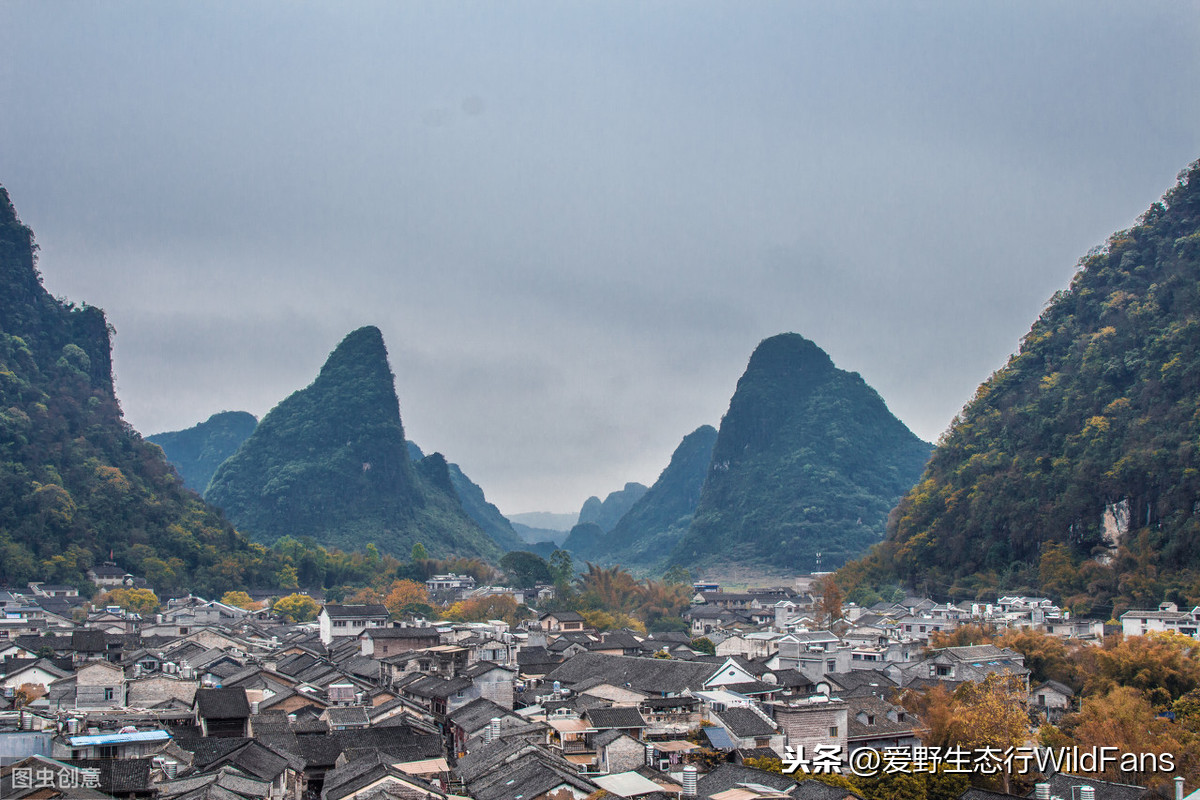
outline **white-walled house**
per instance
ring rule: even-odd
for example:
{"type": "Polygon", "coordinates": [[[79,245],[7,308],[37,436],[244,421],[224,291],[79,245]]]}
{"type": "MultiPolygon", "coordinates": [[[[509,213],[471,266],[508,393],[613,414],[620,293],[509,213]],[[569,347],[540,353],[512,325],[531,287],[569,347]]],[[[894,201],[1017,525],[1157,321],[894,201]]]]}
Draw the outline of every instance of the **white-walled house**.
{"type": "Polygon", "coordinates": [[[383,628],[389,626],[389,613],[384,605],[327,605],[323,607],[318,617],[320,640],[328,647],[335,639],[357,637],[365,630],[372,628],[383,628]]]}

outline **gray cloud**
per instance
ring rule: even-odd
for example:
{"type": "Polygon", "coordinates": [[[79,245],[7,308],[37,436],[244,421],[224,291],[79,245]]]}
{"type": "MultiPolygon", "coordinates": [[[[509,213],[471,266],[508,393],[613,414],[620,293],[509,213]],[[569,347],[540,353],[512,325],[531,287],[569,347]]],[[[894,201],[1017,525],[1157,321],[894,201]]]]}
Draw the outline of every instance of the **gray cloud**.
{"type": "Polygon", "coordinates": [[[844,368],[859,371],[918,434],[933,440],[987,375],[1004,362],[1052,292],[1068,283],[1077,257],[1135,219],[1199,153],[1200,13],[1194,4],[1066,2],[743,4],[386,3],[266,5],[129,2],[67,8],[28,0],[0,5],[0,179],[39,238],[47,288],[105,308],[118,330],[115,353],[120,395],[129,420],[144,432],[187,426],[225,407],[260,413],[310,380],[341,335],[362,324],[379,324],[391,349],[406,427],[415,440],[458,461],[506,511],[570,509],[629,480],[652,481],[686,431],[718,421],[755,343],[790,329],[816,340],[844,368]]]}

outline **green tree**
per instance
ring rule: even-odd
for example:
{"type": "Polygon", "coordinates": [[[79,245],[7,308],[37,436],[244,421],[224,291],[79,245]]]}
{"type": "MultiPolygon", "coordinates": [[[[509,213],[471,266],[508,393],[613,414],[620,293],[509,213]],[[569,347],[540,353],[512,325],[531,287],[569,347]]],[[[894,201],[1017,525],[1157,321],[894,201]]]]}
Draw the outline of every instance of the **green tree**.
{"type": "Polygon", "coordinates": [[[423,543],[418,541],[412,547],[410,559],[414,563],[428,560],[428,553],[423,543]]]}
{"type": "Polygon", "coordinates": [[[701,637],[692,639],[691,644],[692,649],[711,656],[715,656],[715,645],[708,637],[701,637]]]}
{"type": "Polygon", "coordinates": [[[670,567],[663,576],[663,582],[667,584],[684,584],[690,587],[692,582],[692,577],[689,570],[681,565],[677,564],[670,567]]]}
{"type": "Polygon", "coordinates": [[[551,553],[548,564],[555,586],[564,586],[570,583],[574,576],[574,564],[570,553],[566,550],[556,549],[551,553]]]}
{"type": "Polygon", "coordinates": [[[546,561],[536,554],[526,551],[513,551],[504,555],[500,561],[500,567],[506,573],[508,585],[519,588],[531,588],[538,584],[550,583],[553,577],[549,566],[546,561]]]}
{"type": "Polygon", "coordinates": [[[284,564],[275,574],[276,585],[280,588],[286,590],[294,590],[299,588],[298,575],[296,568],[290,564],[284,564]]]}

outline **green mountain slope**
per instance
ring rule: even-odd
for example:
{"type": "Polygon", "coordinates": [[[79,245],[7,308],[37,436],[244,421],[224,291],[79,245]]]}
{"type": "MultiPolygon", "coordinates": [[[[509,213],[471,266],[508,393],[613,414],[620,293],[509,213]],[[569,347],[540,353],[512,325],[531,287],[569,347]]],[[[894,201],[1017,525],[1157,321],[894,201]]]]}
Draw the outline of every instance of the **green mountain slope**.
{"type": "Polygon", "coordinates": [[[931,449],[889,412],[881,397],[856,374],[837,369],[824,351],[800,335],[789,332],[764,340],[754,351],[722,421],[701,495],[688,532],[678,543],[669,561],[688,567],[721,564],[766,565],[788,569],[813,569],[819,551],[825,568],[859,555],[882,538],[888,511],[919,476],[931,449]]]}
{"type": "Polygon", "coordinates": [[[577,524],[594,523],[606,532],[612,530],[621,518],[648,490],[647,486],[634,482],[627,482],[622,489],[612,492],[602,501],[596,496],[589,497],[581,508],[577,524]]]}
{"type": "Polygon", "coordinates": [[[311,536],[317,543],[358,550],[373,542],[382,550],[404,557],[419,540],[432,556],[498,557],[501,551],[465,513],[451,485],[445,459],[428,457],[413,467],[404,435],[393,379],[381,333],[374,327],[364,327],[349,334],[329,357],[313,384],[283,400],[265,416],[240,449],[220,466],[209,485],[206,499],[222,507],[239,528],[260,541],[273,542],[283,536],[311,536]]]}
{"type": "Polygon", "coordinates": [[[186,486],[200,494],[204,493],[212,476],[223,461],[230,457],[250,435],[257,424],[257,419],[247,412],[233,411],[214,414],[207,420],[185,430],[161,433],[145,437],[146,441],[160,446],[169,462],[176,467],[186,486]]]}
{"type": "Polygon", "coordinates": [[[577,559],[606,564],[617,564],[636,569],[653,569],[665,561],[688,529],[699,499],[718,433],[712,426],[705,425],[685,436],[672,455],[669,463],[649,490],[633,504],[607,536],[597,540],[583,533],[575,539],[575,547],[589,547],[588,552],[576,553],[577,559]]]}
{"type": "MultiPolygon", "coordinates": [[[[447,464],[450,482],[465,511],[484,531],[491,539],[505,551],[525,549],[525,542],[514,529],[511,523],[499,510],[495,505],[487,501],[483,489],[472,481],[457,464],[451,462],[447,464]]],[[[411,459],[418,460],[425,458],[423,451],[413,441],[408,441],[407,446],[411,459]]]]}
{"type": "Polygon", "coordinates": [[[1085,608],[1114,599],[1156,606],[1168,593],[1192,606],[1200,597],[1200,439],[1200,170],[1194,165],[1176,188],[1148,210],[1135,228],[1113,235],[1104,249],[1085,257],[1068,290],[1057,293],[1023,340],[1019,352],[981,386],[938,445],[920,483],[905,496],[894,513],[886,543],[852,571],[856,580],[900,580],[952,595],[1023,588],[1047,592],[1085,608]]]}
{"type": "Polygon", "coordinates": [[[112,384],[109,329],[101,309],[56,301],[43,288],[34,263],[32,232],[20,223],[6,191],[0,187],[0,385],[0,581],[19,586],[36,577],[58,583],[83,583],[86,568],[112,556],[121,567],[145,575],[159,591],[183,585],[204,594],[230,587],[234,575],[241,586],[262,584],[262,556],[219,515],[192,492],[186,491],[158,448],[148,444],[123,420],[112,384]]]}

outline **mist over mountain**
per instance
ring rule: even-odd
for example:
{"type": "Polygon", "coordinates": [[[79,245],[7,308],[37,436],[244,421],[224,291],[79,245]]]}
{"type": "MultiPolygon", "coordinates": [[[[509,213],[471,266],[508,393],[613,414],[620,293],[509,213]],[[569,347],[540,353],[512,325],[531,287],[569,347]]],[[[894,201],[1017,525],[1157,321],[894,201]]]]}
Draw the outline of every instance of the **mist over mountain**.
{"type": "Polygon", "coordinates": [[[983,383],[939,443],[919,483],[906,494],[891,517],[887,541],[862,562],[844,571],[848,581],[878,584],[899,581],[957,597],[998,590],[1044,592],[1086,611],[1112,612],[1112,602],[1154,607],[1166,596],[1189,608],[1200,601],[1200,398],[1200,168],[1194,163],[1170,192],[1144,214],[1137,226],[1113,235],[1105,246],[1084,258],[1068,290],[1057,292],[1006,365],[983,383]]]}
{"type": "Polygon", "coordinates": [[[515,525],[519,525],[531,528],[558,531],[565,533],[578,522],[578,513],[530,512],[507,514],[506,517],[515,525]]]}
{"type": "Polygon", "coordinates": [[[161,433],[145,437],[145,440],[161,447],[168,461],[175,466],[187,487],[203,495],[213,475],[222,462],[232,455],[250,435],[257,424],[257,418],[245,411],[224,411],[213,415],[205,421],[185,430],[161,433]]]}
{"type": "Polygon", "coordinates": [[[394,383],[381,332],[371,325],[350,333],[331,354],[313,384],[290,395],[269,412],[239,450],[219,467],[208,488],[207,499],[221,506],[240,529],[267,544],[285,536],[311,536],[317,543],[358,550],[373,542],[381,549],[405,557],[416,542],[422,542],[432,556],[458,555],[497,558],[502,551],[467,514],[455,492],[446,460],[436,453],[413,464],[404,435],[394,383]]]}
{"type": "Polygon", "coordinates": [[[931,449],[890,412],[881,398],[858,374],[839,370],[820,347],[796,333],[786,333],[766,339],[754,351],[722,421],[698,503],[688,530],[675,547],[669,563],[692,567],[735,564],[813,570],[820,552],[822,567],[836,566],[860,554],[883,537],[888,512],[919,477],[931,449]]]}

